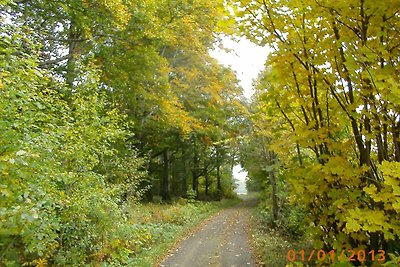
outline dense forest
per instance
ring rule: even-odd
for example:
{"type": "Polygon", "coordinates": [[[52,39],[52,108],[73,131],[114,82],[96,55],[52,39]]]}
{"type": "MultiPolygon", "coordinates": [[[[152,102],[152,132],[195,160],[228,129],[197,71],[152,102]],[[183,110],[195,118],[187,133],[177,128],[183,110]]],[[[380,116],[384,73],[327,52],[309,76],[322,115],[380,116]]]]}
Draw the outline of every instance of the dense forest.
{"type": "MultiPolygon", "coordinates": [[[[260,208],[256,212],[264,215],[261,223],[269,229],[280,229],[294,241],[309,240],[313,248],[326,251],[359,250],[368,254],[351,264],[373,266],[386,262],[387,266],[398,266],[400,259],[400,3],[396,0],[377,1],[367,0],[258,1],[151,0],[0,0],[0,266],[124,266],[152,240],[156,232],[162,236],[161,225],[145,226],[131,222],[141,220],[142,203],[187,203],[183,221],[165,211],[160,211],[164,220],[181,224],[212,209],[203,202],[235,197],[232,167],[240,163],[249,174],[248,190],[261,192],[260,208]],[[245,97],[235,73],[210,56],[209,51],[222,44],[221,36],[250,39],[254,43],[272,48],[264,69],[254,83],[254,94],[250,100],[245,97]]],[[[329,264],[343,266],[333,255],[329,264]]],[[[137,263],[129,266],[148,266],[137,263]]]]}
{"type": "Polygon", "coordinates": [[[211,200],[233,195],[234,188],[231,171],[236,157],[236,142],[245,121],[246,110],[243,97],[234,73],[209,56],[208,52],[229,19],[221,1],[102,1],[44,1],[1,1],[1,95],[0,99],[1,119],[1,165],[0,259],[11,266],[41,258],[55,265],[68,265],[87,262],[112,239],[130,239],[129,235],[114,237],[127,226],[125,206],[129,203],[142,199],[150,201],[155,196],[166,203],[178,197],[185,197],[211,200]]]}

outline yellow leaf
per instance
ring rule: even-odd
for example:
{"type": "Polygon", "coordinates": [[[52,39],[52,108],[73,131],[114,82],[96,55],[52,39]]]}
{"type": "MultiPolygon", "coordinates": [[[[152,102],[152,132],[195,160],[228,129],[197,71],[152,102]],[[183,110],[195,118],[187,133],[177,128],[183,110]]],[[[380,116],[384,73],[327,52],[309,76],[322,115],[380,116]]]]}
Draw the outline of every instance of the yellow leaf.
{"type": "Polygon", "coordinates": [[[346,228],[348,231],[349,232],[356,232],[360,230],[361,229],[361,225],[359,223],[352,219],[349,219],[346,224],[346,228]]]}

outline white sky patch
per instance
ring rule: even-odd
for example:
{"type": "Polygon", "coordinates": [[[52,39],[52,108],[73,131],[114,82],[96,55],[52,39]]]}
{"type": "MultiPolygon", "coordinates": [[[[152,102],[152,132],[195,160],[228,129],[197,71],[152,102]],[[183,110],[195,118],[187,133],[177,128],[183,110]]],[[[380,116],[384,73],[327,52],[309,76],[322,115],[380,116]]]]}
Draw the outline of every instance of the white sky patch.
{"type": "Polygon", "coordinates": [[[233,173],[236,179],[237,178],[243,180],[245,180],[247,176],[247,171],[244,171],[240,165],[235,165],[233,168],[233,173]]]}
{"type": "Polygon", "coordinates": [[[222,64],[228,67],[235,71],[242,87],[244,90],[244,95],[249,99],[253,93],[252,83],[254,79],[256,79],[259,73],[263,68],[268,55],[271,50],[270,48],[258,46],[247,39],[241,38],[237,41],[233,41],[228,37],[222,36],[222,43],[225,48],[233,50],[229,52],[216,48],[210,51],[210,55],[218,60],[222,64]]]}
{"type": "Polygon", "coordinates": [[[248,174],[240,165],[237,165],[233,167],[233,172],[232,172],[234,179],[235,177],[235,182],[238,186],[235,191],[240,194],[244,194],[248,192],[247,191],[245,183],[246,178],[248,174]]]}

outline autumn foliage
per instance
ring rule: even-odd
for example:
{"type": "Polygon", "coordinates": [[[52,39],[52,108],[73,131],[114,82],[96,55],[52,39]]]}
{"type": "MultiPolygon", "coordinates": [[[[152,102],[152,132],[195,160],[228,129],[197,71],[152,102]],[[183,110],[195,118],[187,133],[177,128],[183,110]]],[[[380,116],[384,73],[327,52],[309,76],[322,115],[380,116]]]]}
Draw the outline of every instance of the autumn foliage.
{"type": "MultiPolygon", "coordinates": [[[[185,204],[199,198],[218,199],[232,194],[233,186],[230,163],[234,160],[234,140],[239,130],[239,119],[244,113],[241,90],[232,71],[220,65],[207,53],[213,46],[227,14],[222,1],[166,1],[93,0],[41,1],[0,0],[0,244],[0,266],[86,266],[103,264],[109,266],[124,266],[156,239],[148,235],[150,228],[158,230],[163,228],[132,222],[130,212],[140,200],[169,202],[182,198],[185,204]]],[[[200,204],[191,204],[181,209],[192,211],[197,208],[199,216],[203,211],[200,204]]],[[[172,216],[179,215],[177,211],[171,211],[172,216]]]]}
{"type": "Polygon", "coordinates": [[[310,231],[314,237],[315,246],[327,249],[358,248],[369,249],[384,249],[394,257],[400,251],[399,220],[400,159],[399,58],[399,1],[376,1],[237,1],[235,6],[241,25],[241,33],[261,44],[267,44],[274,49],[258,82],[254,112],[255,130],[267,141],[266,148],[277,153],[285,169],[282,176],[290,192],[287,199],[293,203],[300,203],[308,215],[305,223],[312,227],[310,231]]]}

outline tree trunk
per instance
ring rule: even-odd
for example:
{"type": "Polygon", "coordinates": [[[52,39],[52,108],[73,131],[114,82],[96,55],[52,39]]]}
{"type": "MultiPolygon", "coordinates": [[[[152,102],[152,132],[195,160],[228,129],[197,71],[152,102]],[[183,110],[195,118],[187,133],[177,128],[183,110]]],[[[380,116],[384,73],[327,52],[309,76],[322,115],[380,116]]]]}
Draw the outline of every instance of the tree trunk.
{"type": "Polygon", "coordinates": [[[168,202],[171,200],[170,191],[169,171],[169,163],[168,150],[166,149],[163,153],[163,170],[161,182],[161,190],[160,194],[162,198],[162,200],[168,202]]]}
{"type": "Polygon", "coordinates": [[[220,168],[220,154],[218,148],[217,151],[217,165],[216,169],[217,175],[217,197],[220,201],[222,199],[222,195],[223,195],[221,179],[220,168]]]}
{"type": "Polygon", "coordinates": [[[68,59],[66,69],[66,82],[71,88],[73,87],[73,83],[75,79],[76,73],[76,66],[78,50],[78,42],[76,41],[79,37],[79,33],[77,28],[75,22],[71,20],[70,25],[68,38],[72,41],[69,42],[68,51],[68,59]]]}
{"type": "Polygon", "coordinates": [[[194,153],[193,163],[192,178],[192,188],[195,193],[196,193],[196,197],[198,197],[199,190],[198,189],[198,173],[199,163],[198,154],[196,150],[194,153]]]}
{"type": "Polygon", "coordinates": [[[207,171],[205,171],[205,195],[207,198],[209,191],[209,176],[207,171]]]}
{"type": "Polygon", "coordinates": [[[272,170],[269,175],[272,192],[271,194],[272,210],[272,219],[275,225],[275,222],[278,218],[278,204],[277,189],[276,178],[274,170],[272,170]]]}
{"type": "Polygon", "coordinates": [[[182,197],[186,197],[187,195],[187,183],[188,171],[188,167],[186,159],[186,152],[184,149],[183,154],[183,167],[182,184],[182,194],[181,192],[182,197]]]}
{"type": "Polygon", "coordinates": [[[392,127],[393,145],[394,147],[395,161],[400,162],[400,126],[400,122],[396,122],[398,123],[393,123],[392,127]]]}

